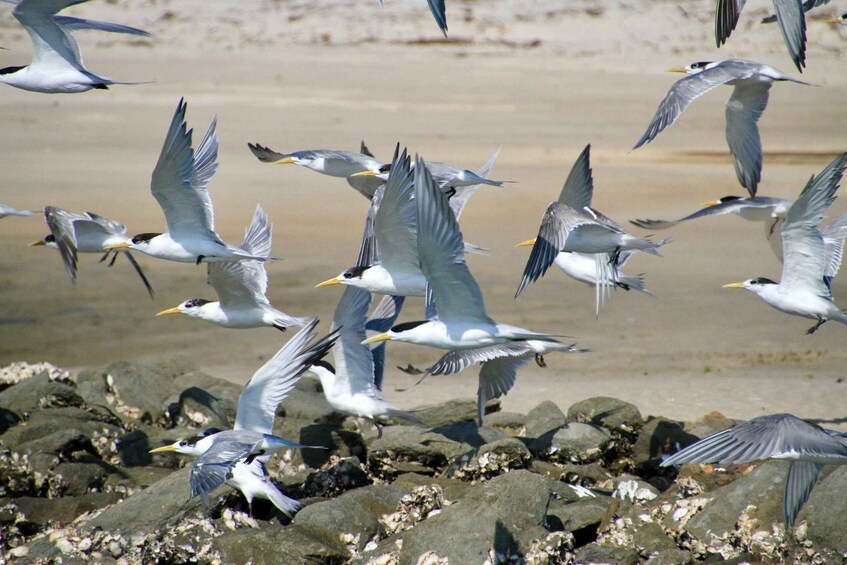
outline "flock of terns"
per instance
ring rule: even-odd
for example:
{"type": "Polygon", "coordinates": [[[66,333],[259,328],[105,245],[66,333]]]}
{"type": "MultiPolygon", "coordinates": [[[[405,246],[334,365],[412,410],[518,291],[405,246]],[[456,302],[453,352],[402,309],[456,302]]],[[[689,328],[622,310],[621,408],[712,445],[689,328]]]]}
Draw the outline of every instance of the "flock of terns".
{"type": "MultiPolygon", "coordinates": [[[[302,328],[277,354],[254,374],[241,393],[234,430],[209,429],[151,452],[173,451],[195,456],[190,479],[191,495],[204,498],[225,482],[242,491],[250,505],[255,497],[269,499],[283,514],[293,514],[301,505],[283,494],[269,478],[265,466],[270,454],[281,448],[310,448],[272,435],[276,408],[307,370],[319,376],[328,402],[339,412],[373,420],[380,436],[386,418],[419,422],[414,413],[401,410],[387,402],[381,393],[387,341],[412,343],[447,351],[423,376],[455,373],[479,363],[478,418],[482,426],[486,401],[509,392],[521,367],[533,360],[543,367],[546,354],[585,352],[553,335],[498,322],[488,316],[481,291],[464,258],[482,249],[464,241],[458,221],[471,195],[482,185],[502,186],[504,182],[488,178],[498,153],[477,173],[457,166],[414,158],[398,145],[390,162],[380,162],[362,145],[360,152],[317,150],[279,153],[256,143],[248,147],[261,162],[298,165],[326,175],[343,178],[370,202],[356,264],[317,286],[344,286],[328,335],[317,338],[317,319],[293,317],[273,307],[267,298],[267,263],[275,260],[271,253],[272,225],[259,205],[240,245],[230,245],[217,234],[208,184],[217,170],[218,139],[214,120],[196,147],[186,121],[186,102],[179,100],[151,179],[151,191],[165,215],[167,232],[129,235],[124,224],[90,212],[79,214],[48,205],[43,212],[51,234],[32,244],[58,248],[71,281],[76,282],[79,253],[98,253],[112,264],[121,253],[131,262],[152,297],[152,287],[131,252],[136,251],[164,260],[207,265],[208,281],[218,295],[217,302],[195,297],[156,315],[183,314],[229,328],[302,328]],[[396,324],[406,296],[426,299],[423,320],[396,324]],[[374,294],[384,295],[369,315],[374,294]],[[323,359],[332,350],[335,366],[323,359]]],[[[765,224],[766,233],[784,268],[780,282],[759,277],[725,286],[750,290],[779,311],[815,320],[809,334],[831,319],[847,325],[847,314],[834,304],[829,284],[840,267],[847,227],[847,213],[821,228],[822,215],[833,202],[847,162],[847,154],[841,154],[804,186],[795,202],[756,195],[762,167],[762,149],[757,123],[767,104],[773,82],[808,84],[755,61],[729,60],[695,63],[679,70],[687,75],[672,86],[635,148],[647,144],[676,121],[693,100],[722,84],[734,87],[726,108],[726,136],[738,179],[750,196],[727,196],[677,221],[635,220],[634,225],[655,230],[707,216],[732,213],[765,224]]],[[[517,245],[533,246],[515,296],[555,265],[571,277],[595,286],[595,315],[615,287],[649,293],[640,276],[625,275],[620,269],[638,251],[656,255],[671,239],[655,241],[632,234],[591,205],[594,190],[588,145],[575,161],[558,198],[545,210],[536,238],[517,245]]],[[[666,459],[663,465],[703,462],[733,463],[766,458],[791,458],[784,498],[785,521],[792,525],[825,463],[847,463],[847,437],[786,414],[763,416],[701,440],[666,459]]],[[[147,36],[142,29],[57,15],[61,9],[87,0],[3,0],[16,5],[12,12],[29,34],[35,48],[30,66],[0,68],[0,82],[40,93],[75,93],[121,83],[86,70],[71,32],[84,29],[147,36]]],[[[792,59],[800,72],[805,65],[805,12],[828,0],[774,0],[775,13],[792,59]]],[[[720,47],[734,29],[746,0],[717,0],[716,41],[720,47]]],[[[443,34],[448,32],[444,1],[427,0],[443,34]]],[[[35,213],[0,205],[0,217],[35,213]]],[[[832,23],[847,23],[846,14],[832,23]]]]}

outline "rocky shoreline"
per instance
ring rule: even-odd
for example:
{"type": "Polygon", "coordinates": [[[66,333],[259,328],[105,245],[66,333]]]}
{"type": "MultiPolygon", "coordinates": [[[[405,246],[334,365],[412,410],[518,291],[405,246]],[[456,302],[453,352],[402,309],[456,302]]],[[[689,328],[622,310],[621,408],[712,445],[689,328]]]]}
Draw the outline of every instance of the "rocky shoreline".
{"type": "Polygon", "coordinates": [[[231,427],[241,386],[199,372],[190,362],[174,361],[157,365],[118,362],[73,376],[52,366],[17,364],[0,370],[0,550],[7,562],[329,563],[613,563],[774,562],[841,563],[847,548],[845,467],[827,468],[791,532],[784,531],[781,502],[787,462],[771,461],[722,469],[692,464],[679,470],[659,467],[662,455],[736,423],[716,413],[690,423],[642,415],[632,403],[605,397],[586,399],[563,411],[548,400],[525,414],[501,412],[496,402],[489,403],[485,428],[475,426],[476,399],[456,400],[416,411],[425,426],[391,425],[378,440],[373,426],[334,413],[323,397],[318,379],[304,378],[280,406],[274,434],[327,449],[285,450],[271,460],[267,469],[283,491],[306,505],[290,521],[265,500],[255,500],[252,517],[242,496],[227,485],[214,493],[209,510],[198,499],[188,500],[189,457],[147,452],[207,426],[231,427]]]}

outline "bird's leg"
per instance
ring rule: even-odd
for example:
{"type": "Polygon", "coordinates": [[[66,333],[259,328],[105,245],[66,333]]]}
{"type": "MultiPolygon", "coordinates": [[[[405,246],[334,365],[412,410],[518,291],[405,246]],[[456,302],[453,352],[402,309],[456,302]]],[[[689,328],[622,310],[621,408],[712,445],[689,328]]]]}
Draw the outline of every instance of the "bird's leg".
{"type": "Polygon", "coordinates": [[[546,368],[546,363],[542,354],[538,353],[535,356],[535,361],[538,366],[542,368],[546,368]]]}
{"type": "Polygon", "coordinates": [[[275,324],[274,323],[273,327],[283,332],[285,332],[287,327],[275,324]]]}
{"type": "Polygon", "coordinates": [[[245,459],[244,464],[249,465],[258,457],[265,454],[265,450],[259,450],[258,452],[251,454],[245,459]]]}
{"type": "Polygon", "coordinates": [[[447,196],[448,200],[454,196],[457,192],[456,188],[451,186],[445,194],[447,196]]]}
{"type": "Polygon", "coordinates": [[[620,253],[621,249],[620,247],[616,247],[614,251],[610,254],[610,258],[609,263],[611,266],[616,267],[618,263],[620,253]]]}
{"type": "Polygon", "coordinates": [[[112,251],[113,250],[107,250],[104,254],[99,261],[101,263],[108,259],[112,251]]]}
{"type": "Polygon", "coordinates": [[[812,327],[807,330],[806,334],[809,335],[813,334],[819,327],[827,321],[827,320],[820,317],[818,317],[818,322],[812,327]]]}
{"type": "Polygon", "coordinates": [[[202,262],[205,257],[206,256],[200,255],[199,255],[196,260],[196,264],[198,265],[202,262]]]}
{"type": "Polygon", "coordinates": [[[118,251],[115,251],[113,255],[112,256],[111,261],[110,261],[108,266],[111,267],[114,265],[116,260],[118,256],[118,251]]]}
{"type": "Polygon", "coordinates": [[[381,438],[383,433],[383,428],[384,426],[377,421],[375,419],[374,424],[378,432],[377,440],[381,438]]]}

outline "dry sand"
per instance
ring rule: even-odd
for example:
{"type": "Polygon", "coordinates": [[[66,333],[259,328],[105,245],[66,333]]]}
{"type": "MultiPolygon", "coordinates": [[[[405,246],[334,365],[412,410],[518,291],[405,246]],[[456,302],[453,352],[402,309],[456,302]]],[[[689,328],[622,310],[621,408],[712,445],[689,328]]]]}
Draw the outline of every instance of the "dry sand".
{"type": "MultiPolygon", "coordinates": [[[[299,168],[262,165],[247,150],[250,141],[283,151],[319,148],[356,149],[363,138],[379,156],[387,159],[397,140],[428,158],[477,168],[502,144],[493,177],[517,181],[504,189],[480,189],[461,219],[466,238],[493,251],[468,260],[496,320],[566,335],[593,352],[578,356],[549,356],[547,370],[528,365],[503,403],[505,410],[525,411],[546,398],[564,407],[589,396],[610,395],[634,402],[645,413],[687,419],[715,410],[740,419],[782,410],[836,424],[847,422],[846,328],[831,322],[813,336],[804,335],[811,321],[778,313],[747,292],[723,290],[720,285],[759,275],[779,279],[780,269],[758,226],[733,216],[689,223],[655,236],[675,236],[660,258],[638,255],[626,268],[632,274],[644,272],[655,298],[618,291],[596,321],[593,314],[593,290],[554,270],[516,300],[512,298],[528,253],[511,245],[533,236],[544,207],[557,196],[566,173],[584,144],[592,143],[596,207],[621,222],[637,217],[674,218],[691,212],[703,201],[744,191],[737,183],[725,144],[723,107],[730,90],[721,87],[695,103],[675,125],[647,147],[629,152],[676,76],[663,69],[695,61],[735,57],[762,61],[796,75],[776,27],[757,23],[771,3],[750,3],[728,45],[717,51],[713,37],[713,1],[448,1],[449,43],[443,43],[423,0],[388,0],[381,10],[375,0],[276,2],[117,0],[76,6],[67,14],[139,26],[156,34],[150,40],[88,32],[77,34],[89,69],[118,79],[154,82],[76,95],[41,95],[3,87],[0,99],[0,202],[34,210],[48,204],[118,218],[134,233],[164,229],[162,214],[147,188],[165,131],[180,96],[189,100],[188,122],[200,133],[217,114],[221,141],[220,169],[210,185],[220,234],[237,243],[258,201],[276,224],[274,253],[287,259],[270,265],[270,301],[292,315],[319,315],[325,332],[341,292],[312,286],[354,263],[366,202],[342,181],[299,168]]],[[[108,270],[93,256],[81,256],[79,285],[72,289],[56,252],[25,245],[47,233],[40,217],[0,220],[0,365],[24,359],[78,368],[124,359],[150,362],[185,355],[212,374],[243,382],[288,338],[275,330],[227,330],[183,317],[154,318],[153,314],[191,297],[214,298],[203,268],[139,257],[157,292],[152,302],[124,259],[108,270]]],[[[761,194],[794,199],[808,178],[847,148],[846,31],[822,22],[809,18],[808,70],[802,77],[820,87],[776,84],[760,127],[766,155],[761,194]]],[[[430,380],[409,393],[395,392],[413,380],[393,369],[387,374],[387,397],[405,407],[476,393],[476,370],[430,380]]],[[[5,6],[0,19],[0,66],[25,64],[30,58],[30,41],[5,6]]],[[[402,344],[389,348],[389,365],[427,364],[438,352],[402,344]]],[[[835,301],[847,307],[847,278],[834,284],[835,301]]],[[[410,300],[403,319],[420,318],[422,305],[410,300]]],[[[830,217],[847,209],[839,199],[830,217]]],[[[832,17],[835,7],[816,12],[832,17]]]]}

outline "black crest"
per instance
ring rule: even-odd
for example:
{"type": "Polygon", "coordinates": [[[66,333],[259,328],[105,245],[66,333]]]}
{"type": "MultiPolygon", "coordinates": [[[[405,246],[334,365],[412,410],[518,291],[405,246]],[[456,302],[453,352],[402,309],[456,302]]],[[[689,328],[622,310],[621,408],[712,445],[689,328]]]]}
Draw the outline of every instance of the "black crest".
{"type": "Polygon", "coordinates": [[[133,244],[136,244],[144,242],[148,242],[155,237],[162,234],[158,233],[142,233],[134,236],[131,240],[133,244]]]}
{"type": "Polygon", "coordinates": [[[324,360],[320,360],[315,362],[311,365],[315,366],[319,366],[325,369],[334,374],[335,374],[335,369],[333,365],[328,362],[324,360]]]}
{"type": "Polygon", "coordinates": [[[200,307],[208,303],[211,301],[204,299],[199,298],[195,298],[189,300],[185,302],[185,308],[200,307]]]}
{"type": "Polygon", "coordinates": [[[763,277],[759,277],[751,280],[751,284],[763,285],[772,284],[779,284],[774,281],[770,279],[763,277]]]}
{"type": "Polygon", "coordinates": [[[0,75],[12,74],[20,70],[25,68],[25,66],[9,66],[11,67],[7,67],[0,69],[0,75]]]}
{"type": "Polygon", "coordinates": [[[743,197],[734,195],[728,195],[730,196],[725,196],[721,198],[718,200],[720,203],[724,203],[743,199],[743,197]]]}
{"type": "Polygon", "coordinates": [[[415,328],[428,322],[424,320],[422,321],[418,321],[406,322],[398,324],[392,327],[390,331],[397,333],[410,330],[415,328]]]}
{"type": "Polygon", "coordinates": [[[343,279],[361,278],[365,270],[369,269],[369,266],[355,266],[343,272],[342,275],[343,279]]]}

